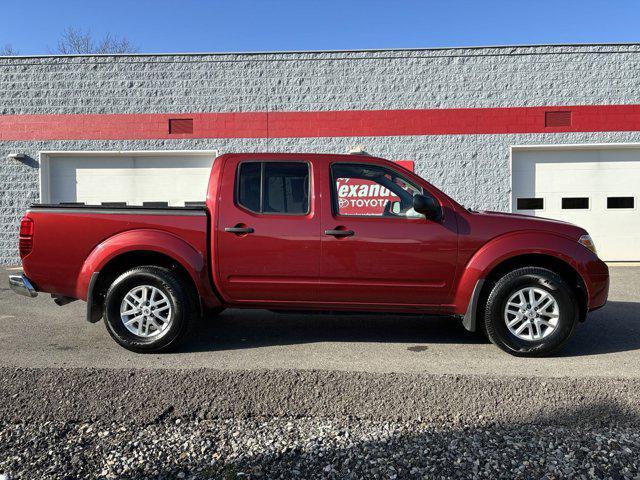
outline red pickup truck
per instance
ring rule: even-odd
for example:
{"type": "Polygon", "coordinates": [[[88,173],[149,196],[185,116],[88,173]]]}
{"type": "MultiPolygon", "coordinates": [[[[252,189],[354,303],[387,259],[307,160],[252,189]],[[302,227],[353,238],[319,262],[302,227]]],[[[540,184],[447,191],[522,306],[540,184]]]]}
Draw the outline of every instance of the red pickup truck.
{"type": "Polygon", "coordinates": [[[251,153],[222,155],[213,162],[205,206],[152,208],[63,205],[33,205],[21,221],[19,244],[24,274],[10,277],[10,286],[18,293],[34,297],[39,292],[50,292],[59,305],[78,299],[87,301],[87,321],[97,322],[103,317],[109,333],[122,347],[139,352],[160,351],[175,347],[196,318],[228,308],[263,308],[280,311],[354,311],[453,316],[461,319],[466,330],[483,332],[495,345],[514,355],[545,355],[562,346],[588,312],[606,304],[609,281],[608,268],[597,256],[588,232],[571,224],[520,215],[470,211],[415,174],[393,162],[363,155],[347,155],[251,153]]]}

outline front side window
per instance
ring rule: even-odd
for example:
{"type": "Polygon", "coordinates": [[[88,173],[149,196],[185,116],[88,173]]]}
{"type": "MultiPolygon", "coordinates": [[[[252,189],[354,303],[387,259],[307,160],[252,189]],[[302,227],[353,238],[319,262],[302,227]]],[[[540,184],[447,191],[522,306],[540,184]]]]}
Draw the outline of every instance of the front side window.
{"type": "Polygon", "coordinates": [[[404,217],[417,218],[423,216],[413,210],[413,197],[417,194],[422,194],[423,190],[394,171],[383,167],[365,164],[335,164],[331,166],[332,171],[333,195],[335,212],[339,215],[385,217],[404,217]]]}
{"type": "Polygon", "coordinates": [[[286,214],[303,215],[309,213],[309,164],[300,162],[244,162],[239,165],[236,183],[236,203],[255,213],[274,214],[286,214]]]}

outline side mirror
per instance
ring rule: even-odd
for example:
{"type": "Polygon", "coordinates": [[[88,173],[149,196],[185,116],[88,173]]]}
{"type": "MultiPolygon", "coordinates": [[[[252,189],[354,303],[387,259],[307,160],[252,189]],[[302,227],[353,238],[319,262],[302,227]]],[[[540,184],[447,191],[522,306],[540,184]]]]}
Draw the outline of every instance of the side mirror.
{"type": "Polygon", "coordinates": [[[436,221],[440,221],[442,217],[442,210],[440,206],[437,202],[433,197],[419,194],[415,194],[413,198],[413,209],[417,212],[424,215],[428,220],[436,221]]]}

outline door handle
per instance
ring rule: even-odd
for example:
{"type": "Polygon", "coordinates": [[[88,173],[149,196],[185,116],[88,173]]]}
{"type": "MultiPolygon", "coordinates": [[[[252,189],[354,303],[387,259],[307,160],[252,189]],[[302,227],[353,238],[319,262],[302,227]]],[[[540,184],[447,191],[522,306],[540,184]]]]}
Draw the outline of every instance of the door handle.
{"type": "Polygon", "coordinates": [[[229,233],[240,234],[249,234],[254,233],[254,229],[250,227],[242,227],[237,226],[233,227],[226,227],[224,230],[229,233]]]}
{"type": "Polygon", "coordinates": [[[325,235],[328,235],[336,237],[345,237],[352,236],[356,233],[352,230],[334,229],[330,230],[325,230],[325,235]]]}

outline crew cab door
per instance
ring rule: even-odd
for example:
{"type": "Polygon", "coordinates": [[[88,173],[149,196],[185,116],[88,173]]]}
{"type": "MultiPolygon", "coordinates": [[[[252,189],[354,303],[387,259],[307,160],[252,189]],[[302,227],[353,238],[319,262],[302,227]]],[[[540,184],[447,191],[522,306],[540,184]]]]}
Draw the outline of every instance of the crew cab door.
{"type": "Polygon", "coordinates": [[[233,156],[226,160],[222,174],[217,206],[216,244],[215,245],[218,286],[226,300],[233,303],[253,302],[260,303],[279,301],[292,302],[307,302],[316,300],[320,255],[320,218],[315,207],[313,170],[311,162],[300,160],[243,159],[233,156]]]}
{"type": "Polygon", "coordinates": [[[383,309],[385,305],[423,306],[449,304],[457,258],[457,224],[453,214],[447,215],[440,221],[431,221],[413,211],[413,196],[417,193],[430,194],[414,181],[410,181],[401,169],[395,170],[383,164],[339,162],[330,164],[323,190],[322,255],[320,270],[319,297],[322,302],[377,306],[383,309]]]}

